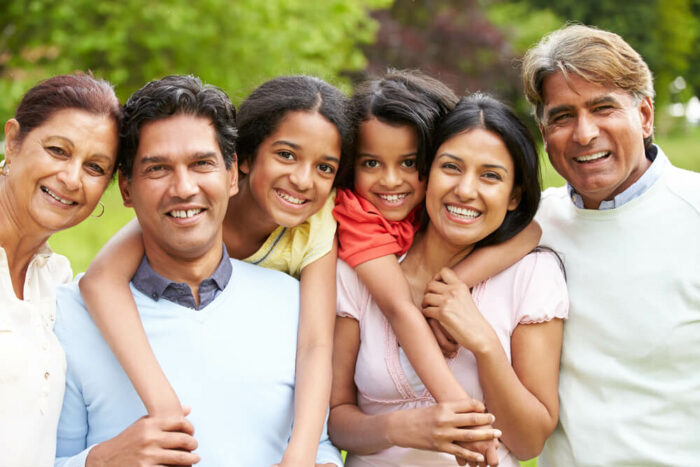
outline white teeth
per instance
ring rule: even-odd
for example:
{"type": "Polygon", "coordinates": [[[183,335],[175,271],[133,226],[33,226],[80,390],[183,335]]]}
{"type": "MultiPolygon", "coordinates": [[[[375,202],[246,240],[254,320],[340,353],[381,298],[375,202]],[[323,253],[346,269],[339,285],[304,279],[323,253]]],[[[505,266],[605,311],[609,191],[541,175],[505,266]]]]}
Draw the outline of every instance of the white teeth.
{"type": "Polygon", "coordinates": [[[187,210],[174,210],[169,212],[169,213],[172,217],[179,218],[190,218],[197,214],[198,214],[204,210],[202,209],[189,209],[187,210]]]}
{"type": "Polygon", "coordinates": [[[446,205],[446,208],[451,214],[467,218],[475,218],[479,216],[481,212],[473,210],[464,208],[462,208],[450,205],[446,205]]]}
{"type": "Polygon", "coordinates": [[[382,199],[390,203],[396,203],[402,200],[408,196],[408,193],[401,193],[399,194],[379,194],[378,196],[382,199]]]}
{"type": "Polygon", "coordinates": [[[74,201],[66,200],[60,197],[51,191],[47,188],[43,186],[41,186],[42,191],[43,191],[48,194],[55,199],[63,204],[67,205],[71,205],[76,204],[74,201]]]}
{"type": "Polygon", "coordinates": [[[302,204],[306,201],[304,199],[300,199],[292,196],[287,193],[281,191],[277,191],[277,193],[280,197],[293,204],[302,204]]]}
{"type": "Polygon", "coordinates": [[[574,159],[578,162],[586,162],[602,158],[610,154],[609,152],[598,152],[593,154],[577,157],[574,159]]]}

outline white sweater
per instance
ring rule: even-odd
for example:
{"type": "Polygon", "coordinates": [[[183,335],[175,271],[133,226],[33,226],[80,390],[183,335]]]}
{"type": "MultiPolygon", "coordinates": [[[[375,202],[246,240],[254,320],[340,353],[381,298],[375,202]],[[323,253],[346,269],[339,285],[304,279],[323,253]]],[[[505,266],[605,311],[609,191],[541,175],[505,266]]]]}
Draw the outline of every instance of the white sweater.
{"type": "Polygon", "coordinates": [[[544,230],[542,244],[555,248],[564,261],[571,304],[569,318],[565,324],[560,379],[560,423],[540,458],[540,466],[593,465],[597,466],[700,465],[700,174],[679,169],[667,163],[663,174],[645,193],[616,209],[606,210],[577,209],[572,203],[565,187],[546,190],[536,218],[544,230]]]}

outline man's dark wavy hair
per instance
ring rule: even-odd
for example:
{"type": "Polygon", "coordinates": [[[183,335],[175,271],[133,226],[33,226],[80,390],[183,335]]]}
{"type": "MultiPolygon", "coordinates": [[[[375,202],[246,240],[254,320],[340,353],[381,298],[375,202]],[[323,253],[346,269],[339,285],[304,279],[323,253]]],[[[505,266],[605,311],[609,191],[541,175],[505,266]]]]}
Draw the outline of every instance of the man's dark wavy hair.
{"type": "Polygon", "coordinates": [[[139,144],[140,131],[144,124],[182,114],[206,118],[210,120],[214,128],[217,140],[227,169],[231,168],[235,158],[237,130],[235,121],[236,115],[235,108],[225,92],[213,85],[204,85],[199,78],[189,75],[172,75],[148,83],[132,95],[125,104],[120,134],[120,147],[118,157],[118,167],[124,176],[131,178],[134,160],[139,144]]]}

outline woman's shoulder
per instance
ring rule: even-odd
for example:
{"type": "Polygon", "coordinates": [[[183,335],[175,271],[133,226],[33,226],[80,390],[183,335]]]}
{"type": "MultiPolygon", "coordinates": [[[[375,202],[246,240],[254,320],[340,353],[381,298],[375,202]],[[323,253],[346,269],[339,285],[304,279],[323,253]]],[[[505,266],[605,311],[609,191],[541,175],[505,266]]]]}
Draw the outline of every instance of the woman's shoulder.
{"type": "Polygon", "coordinates": [[[73,281],[73,274],[70,262],[66,256],[54,252],[45,244],[45,250],[40,250],[37,255],[37,261],[41,261],[39,258],[43,256],[46,266],[47,271],[56,279],[58,284],[64,284],[73,281]]]}
{"type": "Polygon", "coordinates": [[[371,298],[370,293],[357,274],[345,261],[339,259],[337,262],[336,276],[337,294],[337,315],[343,317],[349,317],[360,321],[362,318],[369,304],[371,298]]]}
{"type": "Polygon", "coordinates": [[[563,265],[557,254],[551,250],[539,247],[505,270],[488,281],[492,283],[501,292],[511,298],[515,322],[523,324],[542,322],[557,318],[566,318],[568,314],[568,306],[569,302],[563,265]]]}

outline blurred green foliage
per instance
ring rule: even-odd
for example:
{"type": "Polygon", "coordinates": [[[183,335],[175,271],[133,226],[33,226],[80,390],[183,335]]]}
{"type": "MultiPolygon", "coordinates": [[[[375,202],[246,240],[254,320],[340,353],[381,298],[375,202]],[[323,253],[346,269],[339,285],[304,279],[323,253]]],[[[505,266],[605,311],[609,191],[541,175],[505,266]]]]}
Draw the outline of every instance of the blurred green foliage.
{"type": "Polygon", "coordinates": [[[192,73],[228,92],[236,104],[255,86],[269,77],[303,72],[320,76],[349,90],[349,82],[340,75],[341,71],[363,69],[366,61],[357,44],[372,42],[378,25],[369,15],[369,9],[387,7],[392,0],[202,0],[195,2],[184,0],[163,0],[144,2],[140,0],[6,0],[0,3],[0,96],[0,122],[10,117],[23,93],[40,79],[77,70],[89,70],[115,84],[118,95],[123,100],[146,82],[170,74],[192,73]]]}

